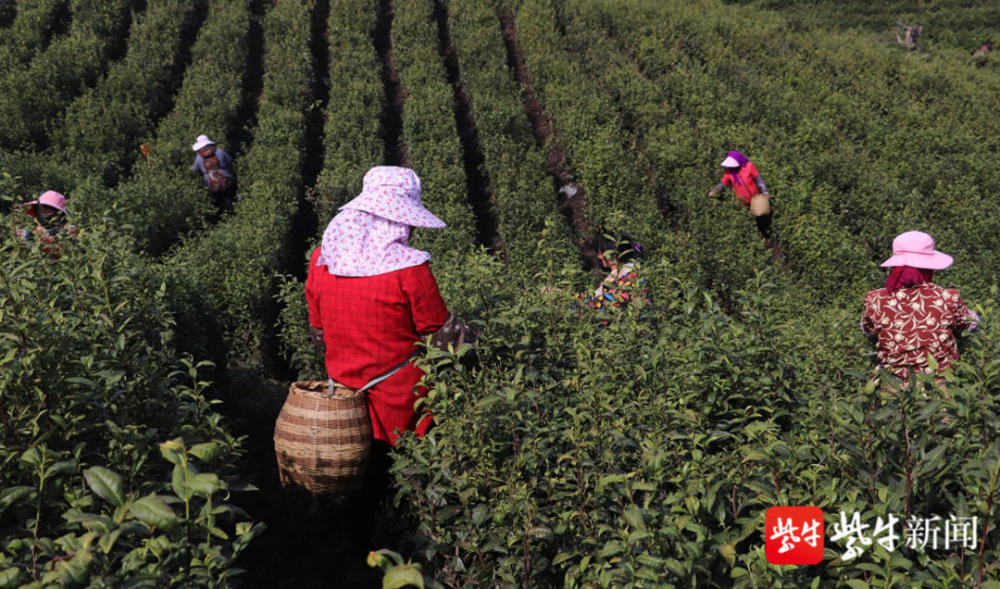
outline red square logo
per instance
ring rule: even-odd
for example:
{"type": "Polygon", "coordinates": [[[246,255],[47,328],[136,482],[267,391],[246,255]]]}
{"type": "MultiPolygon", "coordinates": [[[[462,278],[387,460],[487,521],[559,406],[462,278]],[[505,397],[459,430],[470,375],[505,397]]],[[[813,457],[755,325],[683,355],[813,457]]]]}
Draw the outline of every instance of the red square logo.
{"type": "Polygon", "coordinates": [[[824,550],[824,514],[818,506],[775,506],[768,509],[765,516],[765,552],[768,563],[779,565],[800,565],[817,564],[822,561],[824,550]]]}

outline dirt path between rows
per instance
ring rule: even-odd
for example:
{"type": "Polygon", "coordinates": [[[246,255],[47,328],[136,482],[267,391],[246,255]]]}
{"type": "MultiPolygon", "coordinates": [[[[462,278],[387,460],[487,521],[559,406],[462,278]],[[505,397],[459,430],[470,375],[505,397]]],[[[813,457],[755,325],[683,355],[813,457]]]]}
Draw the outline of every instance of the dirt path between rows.
{"type": "Polygon", "coordinates": [[[403,139],[403,129],[402,114],[405,101],[405,94],[395,62],[391,40],[391,31],[395,13],[392,0],[379,0],[377,21],[373,33],[373,42],[378,56],[383,65],[381,74],[384,90],[383,112],[380,121],[380,134],[384,142],[384,165],[408,165],[407,149],[403,139]]]}
{"type": "Polygon", "coordinates": [[[476,220],[478,241],[505,260],[507,256],[503,241],[498,228],[498,223],[492,204],[494,197],[491,187],[492,183],[484,165],[485,158],[479,139],[478,131],[468,92],[461,78],[458,57],[451,38],[447,9],[441,0],[435,0],[433,15],[438,27],[438,50],[444,64],[448,81],[453,90],[456,128],[462,148],[467,192],[476,220]]]}
{"type": "Polygon", "coordinates": [[[520,47],[514,14],[507,8],[499,8],[497,13],[507,51],[508,66],[514,71],[516,79],[522,86],[522,99],[538,145],[544,149],[549,172],[553,179],[559,204],[576,237],[578,244],[588,238],[591,233],[585,186],[574,180],[565,162],[565,151],[558,142],[551,120],[547,117],[541,104],[538,99],[523,52],[520,47]]]}

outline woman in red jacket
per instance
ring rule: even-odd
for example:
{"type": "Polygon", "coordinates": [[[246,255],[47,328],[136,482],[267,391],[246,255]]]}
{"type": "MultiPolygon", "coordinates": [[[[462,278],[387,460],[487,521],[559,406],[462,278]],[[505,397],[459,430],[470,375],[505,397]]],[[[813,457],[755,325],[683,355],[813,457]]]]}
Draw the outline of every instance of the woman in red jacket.
{"type": "MultiPolygon", "coordinates": [[[[750,206],[753,196],[760,194],[770,197],[768,189],[754,164],[743,154],[739,151],[730,151],[720,165],[726,170],[717,186],[708,192],[708,196],[714,197],[727,186],[732,188],[735,197],[743,201],[745,205],[750,206]]],[[[769,211],[766,215],[755,216],[756,226],[763,237],[769,238],[771,234],[771,215],[769,211]]]]}
{"type": "Polygon", "coordinates": [[[420,179],[411,169],[381,165],[365,173],[362,193],[342,207],[324,231],[322,245],[312,253],[306,286],[310,328],[313,338],[325,343],[325,362],[330,380],[357,390],[378,377],[386,377],[367,390],[374,439],[394,445],[400,430],[411,430],[422,436],[430,426],[430,415],[417,416],[413,403],[427,391],[414,389],[424,373],[409,361],[416,350],[414,344],[425,335],[435,333],[450,317],[429,265],[430,253],[411,248],[408,243],[412,227],[443,228],[446,224],[421,205],[420,179]]]}
{"type": "Polygon", "coordinates": [[[967,306],[955,288],[945,288],[933,283],[934,271],[948,268],[953,262],[952,257],[936,250],[933,238],[924,232],[910,231],[897,236],[892,243],[893,255],[880,265],[891,269],[884,287],[866,293],[861,324],[862,333],[876,341],[878,367],[900,378],[903,388],[908,384],[909,372],[934,373],[928,362],[928,355],[936,359],[938,373],[960,358],[956,334],[976,331],[980,317],[967,306]]]}

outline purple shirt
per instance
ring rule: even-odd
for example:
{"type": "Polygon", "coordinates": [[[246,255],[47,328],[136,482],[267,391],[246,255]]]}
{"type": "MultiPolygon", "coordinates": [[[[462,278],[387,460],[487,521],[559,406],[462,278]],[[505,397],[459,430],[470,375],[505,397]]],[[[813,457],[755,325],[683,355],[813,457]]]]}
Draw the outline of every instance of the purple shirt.
{"type": "MultiPolygon", "coordinates": [[[[230,169],[232,162],[232,158],[220,148],[216,147],[214,156],[218,158],[219,164],[218,170],[227,178],[234,179],[234,175],[230,169]]],[[[205,166],[203,156],[197,155],[191,168],[192,172],[200,172],[203,176],[204,181],[207,187],[209,180],[208,171],[205,166]]]]}

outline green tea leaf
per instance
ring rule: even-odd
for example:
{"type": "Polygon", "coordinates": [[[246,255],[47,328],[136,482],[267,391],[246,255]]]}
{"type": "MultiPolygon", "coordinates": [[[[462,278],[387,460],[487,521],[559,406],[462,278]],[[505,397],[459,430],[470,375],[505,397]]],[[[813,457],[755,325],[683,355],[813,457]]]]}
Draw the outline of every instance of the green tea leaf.
{"type": "Polygon", "coordinates": [[[124,505],[125,501],[125,496],[121,477],[116,473],[104,467],[96,466],[87,469],[83,472],[85,480],[92,491],[104,500],[109,502],[117,507],[124,505]]]}
{"type": "Polygon", "coordinates": [[[176,439],[161,443],[159,446],[163,457],[175,465],[179,465],[184,463],[185,456],[184,455],[185,448],[181,438],[176,438],[176,439]]]}
{"type": "Polygon", "coordinates": [[[131,503],[129,506],[131,513],[138,519],[144,523],[152,527],[167,530],[174,528],[179,522],[179,520],[174,512],[159,495],[149,495],[131,503]]]}
{"type": "Polygon", "coordinates": [[[221,453],[221,450],[219,444],[215,442],[207,442],[194,445],[188,451],[190,454],[195,456],[207,464],[213,464],[218,458],[221,453]]]}
{"type": "Polygon", "coordinates": [[[382,585],[383,589],[400,589],[412,585],[422,589],[424,588],[424,580],[420,570],[410,564],[398,564],[389,569],[385,574],[382,581],[382,585]]]}
{"type": "Polygon", "coordinates": [[[206,497],[212,496],[212,494],[225,488],[224,483],[213,473],[201,473],[187,480],[187,487],[196,494],[206,497]]]}

